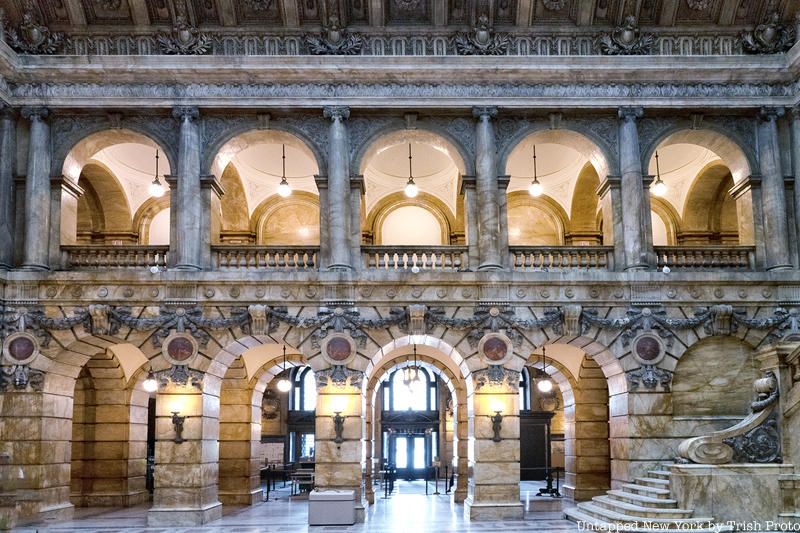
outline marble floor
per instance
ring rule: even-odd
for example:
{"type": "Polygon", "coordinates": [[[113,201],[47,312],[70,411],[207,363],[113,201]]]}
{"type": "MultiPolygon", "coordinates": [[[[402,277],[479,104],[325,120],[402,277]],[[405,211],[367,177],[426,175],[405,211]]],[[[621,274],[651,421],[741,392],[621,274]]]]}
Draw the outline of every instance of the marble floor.
{"type": "MultiPolygon", "coordinates": [[[[398,482],[397,490],[388,498],[381,498],[382,494],[376,494],[376,503],[368,508],[365,523],[352,526],[307,526],[308,501],[303,498],[289,498],[288,489],[274,490],[269,501],[251,507],[225,508],[222,519],[202,527],[180,528],[146,528],[147,506],[119,509],[86,508],[76,509],[74,518],[69,521],[33,524],[14,530],[22,532],[87,532],[110,533],[119,531],[130,532],[176,533],[201,532],[250,533],[258,532],[273,533],[342,533],[359,532],[363,533],[454,532],[489,532],[498,531],[511,532],[534,531],[571,532],[578,531],[577,525],[562,519],[559,512],[527,512],[525,520],[485,522],[467,522],[463,516],[463,505],[453,504],[449,495],[426,496],[424,482],[398,482]]],[[[530,486],[531,491],[538,490],[538,486],[530,486]]]]}

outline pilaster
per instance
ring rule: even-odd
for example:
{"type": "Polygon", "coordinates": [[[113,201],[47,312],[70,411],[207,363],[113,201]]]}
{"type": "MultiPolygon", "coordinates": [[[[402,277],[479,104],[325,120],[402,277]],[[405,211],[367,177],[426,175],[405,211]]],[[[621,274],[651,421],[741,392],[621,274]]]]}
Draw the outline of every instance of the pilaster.
{"type": "Polygon", "coordinates": [[[349,201],[350,217],[350,230],[351,264],[356,270],[360,270],[362,265],[361,256],[361,247],[362,235],[361,231],[362,225],[362,205],[365,195],[365,190],[364,177],[361,175],[355,175],[350,177],[350,197],[349,201]]]}
{"type": "Polygon", "coordinates": [[[0,242],[5,243],[0,249],[0,270],[12,268],[14,263],[15,224],[14,215],[15,206],[14,189],[14,167],[16,160],[16,129],[15,114],[10,107],[0,104],[0,242]]]}
{"type": "Polygon", "coordinates": [[[480,260],[480,256],[478,242],[478,222],[476,193],[474,176],[461,176],[460,194],[464,197],[465,224],[466,234],[466,241],[468,248],[468,266],[469,270],[477,270],[480,260]]]}
{"type": "Polygon", "coordinates": [[[597,190],[597,194],[603,207],[602,211],[603,215],[603,226],[604,230],[603,239],[604,244],[612,244],[614,248],[614,268],[620,271],[625,263],[625,246],[622,213],[621,180],[619,176],[607,176],[600,185],[597,190]]]}
{"type": "Polygon", "coordinates": [[[730,189],[729,193],[736,202],[739,225],[739,243],[744,244],[751,244],[755,246],[756,267],[762,269],[766,262],[766,256],[764,230],[764,215],[762,197],[762,180],[760,175],[751,175],[741,180],[730,189]]]}
{"type": "Polygon", "coordinates": [[[218,242],[221,230],[221,220],[214,215],[220,212],[221,208],[221,199],[225,192],[220,183],[214,175],[206,175],[201,177],[200,183],[201,193],[201,207],[203,215],[200,233],[202,237],[201,256],[201,263],[204,269],[213,269],[215,265],[211,247],[218,242]]]}
{"type": "Polygon", "coordinates": [[[319,175],[315,175],[314,177],[319,197],[320,213],[319,218],[320,236],[318,262],[317,268],[321,271],[326,269],[330,261],[330,245],[329,222],[329,205],[328,182],[327,176],[319,175]]]}

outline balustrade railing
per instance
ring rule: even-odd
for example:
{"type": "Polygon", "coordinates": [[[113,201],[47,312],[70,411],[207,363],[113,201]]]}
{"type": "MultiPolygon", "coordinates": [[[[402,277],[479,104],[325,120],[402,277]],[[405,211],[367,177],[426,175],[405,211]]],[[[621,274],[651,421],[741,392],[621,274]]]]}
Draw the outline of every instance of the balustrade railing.
{"type": "Polygon", "coordinates": [[[132,245],[70,245],[61,247],[66,259],[67,267],[74,269],[139,268],[146,268],[155,266],[161,268],[166,267],[167,262],[168,246],[132,245]]]}
{"type": "Polygon", "coordinates": [[[457,271],[467,268],[467,260],[468,248],[464,246],[430,246],[426,247],[414,246],[362,246],[362,255],[365,269],[392,270],[411,270],[415,268],[422,270],[457,271]]]}
{"type": "Polygon", "coordinates": [[[538,270],[589,269],[613,270],[613,247],[607,246],[513,246],[509,248],[510,262],[512,270],[519,270],[523,271],[538,270]]]}
{"type": "Polygon", "coordinates": [[[268,269],[291,270],[312,270],[318,268],[318,247],[288,246],[229,245],[212,246],[215,267],[220,270],[237,269],[268,269]]]}
{"type": "Polygon", "coordinates": [[[655,246],[658,268],[668,267],[672,269],[720,269],[755,270],[755,247],[749,246],[710,246],[655,246]]]}

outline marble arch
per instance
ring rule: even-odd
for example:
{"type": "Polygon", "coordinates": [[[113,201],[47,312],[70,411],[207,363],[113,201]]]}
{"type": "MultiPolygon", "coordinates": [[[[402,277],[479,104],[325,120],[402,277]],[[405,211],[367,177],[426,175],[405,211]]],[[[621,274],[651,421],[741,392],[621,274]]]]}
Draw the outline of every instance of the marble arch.
{"type": "Polygon", "coordinates": [[[413,142],[430,145],[437,150],[445,154],[453,161],[461,175],[474,175],[474,163],[469,155],[469,151],[456,139],[446,132],[430,124],[420,123],[416,129],[410,129],[399,127],[384,128],[378,131],[364,141],[356,150],[352,160],[352,168],[358,169],[359,174],[364,174],[369,163],[377,154],[388,147],[413,142]]]}
{"type": "Polygon", "coordinates": [[[62,175],[74,182],[77,183],[81,170],[92,157],[99,152],[112,146],[126,143],[143,144],[158,149],[167,157],[168,169],[160,169],[164,174],[177,168],[176,155],[168,143],[156,133],[133,125],[126,124],[122,129],[112,129],[107,126],[100,126],[87,130],[81,130],[80,137],[71,142],[64,142],[63,147],[63,153],[55,151],[52,163],[53,175],[62,175]]]}
{"type": "Polygon", "coordinates": [[[498,154],[497,167],[499,171],[507,172],[509,158],[522,143],[529,139],[542,143],[557,144],[568,146],[574,149],[588,160],[596,170],[601,182],[608,176],[617,174],[616,167],[616,160],[611,149],[591,131],[580,127],[567,125],[557,129],[549,129],[549,124],[537,123],[522,129],[509,139],[498,154]]]}

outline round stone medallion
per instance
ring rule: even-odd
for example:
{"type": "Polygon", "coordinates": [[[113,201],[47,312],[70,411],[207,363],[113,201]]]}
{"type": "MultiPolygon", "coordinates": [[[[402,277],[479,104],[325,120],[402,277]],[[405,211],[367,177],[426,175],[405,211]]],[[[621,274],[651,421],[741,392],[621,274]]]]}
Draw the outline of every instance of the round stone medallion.
{"type": "Polygon", "coordinates": [[[23,332],[17,332],[8,336],[3,344],[3,354],[9,363],[16,365],[21,365],[29,363],[38,355],[39,351],[38,343],[33,335],[23,332]]]}
{"type": "Polygon", "coordinates": [[[665,351],[663,341],[657,336],[650,333],[643,333],[636,337],[632,343],[632,353],[639,363],[652,365],[656,364],[662,360],[665,355],[665,351]]]}
{"type": "Polygon", "coordinates": [[[513,354],[513,347],[509,338],[505,335],[501,333],[491,333],[484,336],[480,341],[478,347],[479,354],[487,364],[502,364],[510,359],[513,354]]]}
{"type": "Polygon", "coordinates": [[[336,334],[329,336],[324,339],[321,347],[322,355],[330,364],[337,365],[345,365],[351,361],[356,355],[356,349],[355,344],[349,336],[336,334]]]}
{"type": "Polygon", "coordinates": [[[162,353],[167,360],[174,365],[187,365],[197,355],[198,351],[197,341],[190,335],[183,333],[173,332],[165,340],[162,346],[162,353]]]}

